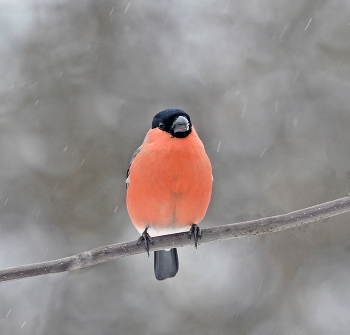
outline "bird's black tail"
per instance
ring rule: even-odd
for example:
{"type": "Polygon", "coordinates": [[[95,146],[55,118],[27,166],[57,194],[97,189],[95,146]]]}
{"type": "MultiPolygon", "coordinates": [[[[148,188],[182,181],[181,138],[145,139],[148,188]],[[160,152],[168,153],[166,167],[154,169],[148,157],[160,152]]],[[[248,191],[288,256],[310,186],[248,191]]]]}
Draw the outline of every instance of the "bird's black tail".
{"type": "Polygon", "coordinates": [[[173,248],[169,250],[163,250],[155,251],[154,254],[154,267],[155,275],[158,280],[163,280],[169,278],[174,277],[178,271],[179,267],[178,257],[176,248],[173,248]]]}

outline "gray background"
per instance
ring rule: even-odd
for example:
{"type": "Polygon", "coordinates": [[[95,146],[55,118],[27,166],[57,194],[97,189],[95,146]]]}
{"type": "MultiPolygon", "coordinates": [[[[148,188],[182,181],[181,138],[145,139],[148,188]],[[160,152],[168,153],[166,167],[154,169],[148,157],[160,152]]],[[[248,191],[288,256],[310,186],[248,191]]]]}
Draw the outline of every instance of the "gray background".
{"type": "MultiPolygon", "coordinates": [[[[150,126],[153,115],[165,108],[174,107],[185,109],[191,116],[213,165],[214,185],[212,201],[202,226],[206,227],[280,214],[345,196],[350,189],[350,2],[346,0],[296,0],[126,1],[3,1],[0,8],[0,267],[6,267],[59,258],[107,244],[138,239],[138,233],[129,220],[125,205],[125,172],[132,154],[142,141],[150,126]]],[[[153,275],[153,258],[143,254],[68,273],[25,279],[0,285],[0,327],[2,335],[31,334],[146,334],[350,334],[350,248],[349,213],[334,218],[274,234],[228,241],[179,250],[180,271],[174,279],[158,282],[153,275]]]]}

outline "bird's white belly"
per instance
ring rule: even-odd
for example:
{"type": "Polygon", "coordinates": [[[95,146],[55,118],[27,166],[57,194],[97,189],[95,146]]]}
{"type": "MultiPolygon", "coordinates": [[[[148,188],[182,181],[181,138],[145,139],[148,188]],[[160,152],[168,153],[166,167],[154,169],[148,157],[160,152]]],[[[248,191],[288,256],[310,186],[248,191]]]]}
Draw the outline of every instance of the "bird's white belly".
{"type": "MultiPolygon", "coordinates": [[[[171,227],[156,229],[154,227],[150,226],[147,231],[150,236],[153,237],[159,236],[172,234],[176,233],[185,232],[190,230],[191,226],[181,227],[171,227]]],[[[141,230],[137,230],[140,232],[141,235],[143,232],[142,228],[141,230]]]]}

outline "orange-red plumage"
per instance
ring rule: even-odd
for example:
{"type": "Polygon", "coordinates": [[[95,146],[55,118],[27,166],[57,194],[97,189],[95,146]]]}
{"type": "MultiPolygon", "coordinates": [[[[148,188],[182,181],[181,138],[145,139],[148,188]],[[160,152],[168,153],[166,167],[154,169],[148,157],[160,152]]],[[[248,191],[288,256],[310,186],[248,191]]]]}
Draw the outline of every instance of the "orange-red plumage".
{"type": "Polygon", "coordinates": [[[132,163],[129,172],[129,184],[126,203],[131,220],[141,234],[147,226],[160,233],[155,235],[162,235],[164,230],[175,231],[188,230],[192,224],[197,224],[203,219],[209,204],[212,188],[212,170],[210,162],[203,145],[196,132],[192,126],[192,132],[185,138],[177,138],[157,128],[149,130],[139,152],[132,163]]]}

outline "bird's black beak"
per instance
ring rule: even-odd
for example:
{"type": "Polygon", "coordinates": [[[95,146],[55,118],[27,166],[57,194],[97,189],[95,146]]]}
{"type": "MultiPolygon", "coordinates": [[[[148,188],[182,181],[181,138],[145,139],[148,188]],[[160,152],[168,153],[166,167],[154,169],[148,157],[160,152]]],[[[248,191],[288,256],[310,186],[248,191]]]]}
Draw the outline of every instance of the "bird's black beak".
{"type": "Polygon", "coordinates": [[[171,129],[174,134],[177,133],[185,132],[189,131],[190,127],[190,124],[187,118],[183,116],[178,116],[173,123],[171,127],[171,129]]]}

